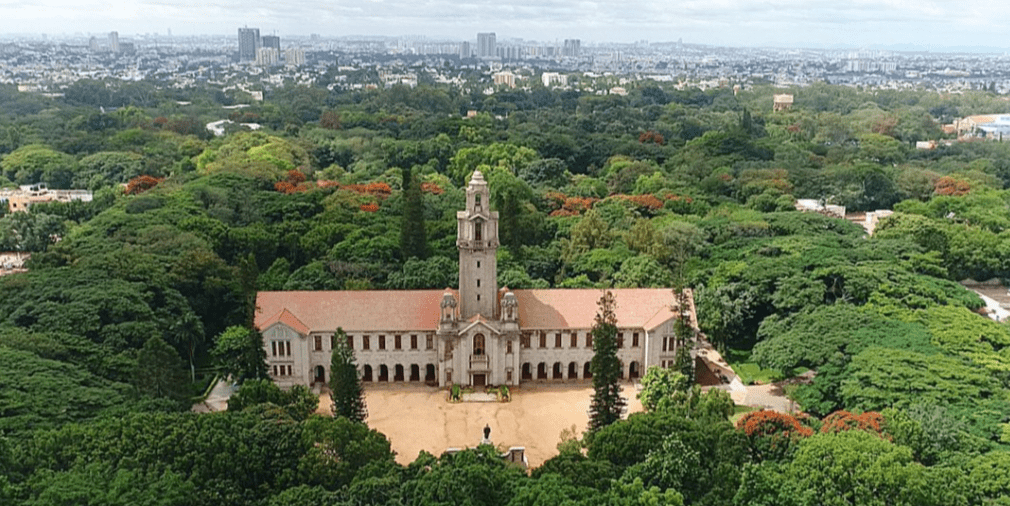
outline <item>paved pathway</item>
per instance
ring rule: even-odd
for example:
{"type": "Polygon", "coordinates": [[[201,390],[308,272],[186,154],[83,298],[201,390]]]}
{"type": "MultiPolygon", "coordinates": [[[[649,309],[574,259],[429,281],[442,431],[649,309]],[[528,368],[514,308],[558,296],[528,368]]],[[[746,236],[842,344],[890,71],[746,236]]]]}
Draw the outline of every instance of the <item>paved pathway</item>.
{"type": "Polygon", "coordinates": [[[219,379],[204,402],[196,404],[192,407],[193,412],[204,413],[223,411],[227,411],[227,402],[229,398],[235,390],[231,383],[223,379],[219,379]]]}

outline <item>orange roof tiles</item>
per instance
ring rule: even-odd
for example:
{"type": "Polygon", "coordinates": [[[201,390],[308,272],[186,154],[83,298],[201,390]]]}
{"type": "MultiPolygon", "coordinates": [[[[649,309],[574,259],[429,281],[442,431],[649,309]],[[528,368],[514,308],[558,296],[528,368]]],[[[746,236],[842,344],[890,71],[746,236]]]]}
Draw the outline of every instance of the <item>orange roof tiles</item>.
{"type": "Polygon", "coordinates": [[[309,333],[310,329],[294,315],[286,309],[283,309],[272,317],[265,320],[260,326],[260,328],[265,329],[276,323],[281,322],[301,334],[306,335],[309,333]]]}
{"type": "MultiPolygon", "coordinates": [[[[299,331],[330,331],[340,327],[349,332],[412,330],[437,330],[443,290],[419,290],[415,291],[304,291],[260,292],[257,298],[256,326],[262,330],[279,321],[299,331]]],[[[519,325],[525,329],[542,329],[589,328],[593,325],[602,289],[537,289],[533,290],[513,290],[519,302],[519,325]]],[[[671,289],[612,289],[617,304],[616,313],[619,327],[637,327],[649,330],[676,316],[670,307],[675,303],[671,289]]]]}
{"type": "Polygon", "coordinates": [[[258,292],[255,326],[261,330],[274,323],[268,315],[275,315],[286,309],[313,331],[331,331],[339,327],[349,332],[375,330],[433,330],[437,328],[440,315],[440,303],[444,292],[440,290],[394,291],[292,291],[258,292]]]}
{"type": "MultiPolygon", "coordinates": [[[[591,328],[598,308],[597,303],[604,291],[598,289],[535,289],[513,291],[518,298],[520,327],[525,329],[591,328]]],[[[675,304],[672,289],[661,288],[659,289],[611,289],[617,305],[616,312],[618,327],[640,327],[649,330],[677,315],[670,308],[675,304]]]]}

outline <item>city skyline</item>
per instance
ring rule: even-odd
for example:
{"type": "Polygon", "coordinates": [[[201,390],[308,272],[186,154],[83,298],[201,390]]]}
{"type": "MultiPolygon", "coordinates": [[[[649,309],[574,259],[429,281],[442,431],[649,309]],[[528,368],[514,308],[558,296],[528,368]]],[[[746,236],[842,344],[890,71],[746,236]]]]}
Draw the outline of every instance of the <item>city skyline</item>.
{"type": "Polygon", "coordinates": [[[420,36],[474,41],[478,32],[496,32],[499,41],[515,38],[539,40],[580,39],[585,42],[683,41],[691,43],[730,46],[828,47],[900,46],[907,49],[936,50],[955,47],[1010,48],[1002,36],[999,20],[1010,14],[1010,5],[970,0],[955,3],[935,0],[855,0],[848,2],[821,0],[690,0],[666,3],[635,0],[628,2],[585,1],[576,3],[552,1],[529,2],[477,0],[450,2],[446,0],[375,0],[353,4],[346,2],[327,5],[301,0],[288,0],[253,6],[237,0],[106,0],[41,0],[30,6],[8,0],[0,0],[0,34],[84,34],[117,31],[124,36],[137,33],[188,35],[234,33],[237,26],[259,27],[264,34],[341,36],[350,35],[420,36]]]}

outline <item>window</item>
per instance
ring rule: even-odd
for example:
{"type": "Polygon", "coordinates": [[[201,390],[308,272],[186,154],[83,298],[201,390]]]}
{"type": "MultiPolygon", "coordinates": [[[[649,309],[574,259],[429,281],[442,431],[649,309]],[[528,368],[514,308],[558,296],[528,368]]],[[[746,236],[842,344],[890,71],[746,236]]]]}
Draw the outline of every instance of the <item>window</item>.
{"type": "Polygon", "coordinates": [[[378,336],[379,342],[379,350],[384,350],[386,349],[385,342],[385,337],[384,335],[380,335],[378,336]]]}
{"type": "Polygon", "coordinates": [[[508,354],[512,354],[513,352],[513,341],[511,340],[507,340],[506,343],[506,353],[508,354]]]}
{"type": "Polygon", "coordinates": [[[331,350],[336,348],[336,334],[332,334],[331,336],[330,334],[330,346],[331,350]]]}
{"type": "Polygon", "coordinates": [[[354,349],[354,340],[352,335],[347,335],[347,347],[352,350],[354,349]]]}
{"type": "Polygon", "coordinates": [[[322,336],[318,335],[314,336],[314,350],[317,351],[322,351],[323,349],[322,336]]]}
{"type": "Polygon", "coordinates": [[[478,220],[474,222],[474,237],[475,241],[482,241],[483,229],[483,225],[482,221],[478,220]]]}
{"type": "Polygon", "coordinates": [[[481,282],[480,279],[477,279],[476,282],[477,287],[480,287],[481,286],[481,282]]]}
{"type": "Polygon", "coordinates": [[[362,349],[365,350],[369,350],[370,348],[370,336],[368,335],[363,335],[362,338],[362,349]]]}
{"type": "Polygon", "coordinates": [[[619,349],[624,347],[624,333],[620,331],[617,335],[617,348],[619,349]]]}
{"type": "Polygon", "coordinates": [[[513,380],[513,371],[511,370],[506,371],[507,377],[506,379],[508,383],[511,383],[513,380]]]}
{"type": "Polygon", "coordinates": [[[576,348],[577,346],[578,336],[577,332],[572,332],[570,335],[570,348],[576,348]]]}
{"type": "Polygon", "coordinates": [[[541,331],[539,337],[539,348],[546,348],[546,339],[547,335],[545,331],[541,331]]]}
{"type": "Polygon", "coordinates": [[[292,355],[291,350],[291,342],[289,341],[285,341],[286,355],[286,356],[290,356],[292,355]]]}
{"type": "Polygon", "coordinates": [[[277,341],[273,341],[271,342],[272,356],[278,356],[278,350],[277,341]]]}
{"type": "Polygon", "coordinates": [[[476,334],[473,338],[473,355],[484,355],[485,351],[485,336],[482,334],[476,334]]]}
{"type": "Polygon", "coordinates": [[[527,349],[531,347],[531,332],[522,332],[520,339],[520,344],[521,348],[527,348],[527,349]]]}
{"type": "Polygon", "coordinates": [[[289,376],[293,375],[292,367],[291,365],[287,365],[287,375],[289,376]]]}
{"type": "Polygon", "coordinates": [[[272,372],[274,376],[277,376],[278,374],[278,367],[277,365],[273,365],[272,368],[272,372]]]}
{"type": "Polygon", "coordinates": [[[480,207],[481,205],[482,195],[478,193],[476,194],[475,195],[475,203],[477,207],[480,207]]]}
{"type": "Polygon", "coordinates": [[[416,350],[418,348],[418,344],[417,335],[411,335],[410,338],[410,347],[412,350],[416,350]]]}
{"type": "Polygon", "coordinates": [[[479,301],[480,301],[480,294],[477,294],[476,296],[476,300],[479,301]]]}
{"type": "Polygon", "coordinates": [[[401,347],[402,344],[401,335],[394,335],[394,347],[396,350],[400,350],[402,346],[401,347]]]}
{"type": "Polygon", "coordinates": [[[591,332],[586,334],[586,348],[592,349],[593,347],[593,336],[591,332]]]}
{"type": "Polygon", "coordinates": [[[433,349],[433,336],[431,335],[427,335],[426,338],[426,349],[429,350],[433,349]]]}
{"type": "Polygon", "coordinates": [[[476,267],[479,269],[481,266],[480,260],[476,262],[476,267]]]}
{"type": "Polygon", "coordinates": [[[635,331],[632,335],[632,347],[639,347],[639,333],[635,331]]]}
{"type": "Polygon", "coordinates": [[[562,333],[558,332],[555,335],[555,348],[561,348],[562,346],[562,333]]]}

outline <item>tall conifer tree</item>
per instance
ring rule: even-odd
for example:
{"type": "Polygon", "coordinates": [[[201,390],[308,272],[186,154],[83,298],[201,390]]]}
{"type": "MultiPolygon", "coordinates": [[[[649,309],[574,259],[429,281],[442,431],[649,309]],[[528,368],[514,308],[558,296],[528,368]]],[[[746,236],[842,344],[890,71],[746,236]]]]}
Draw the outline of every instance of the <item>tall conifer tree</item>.
{"type": "Polygon", "coordinates": [[[599,309],[592,330],[594,354],[590,367],[592,377],[594,393],[591,401],[589,430],[592,433],[619,420],[626,402],[622,396],[620,383],[621,365],[617,355],[617,337],[616,302],[612,293],[608,289],[598,302],[599,309]]]}
{"type": "Polygon", "coordinates": [[[403,169],[402,174],[403,197],[401,227],[400,243],[402,258],[407,259],[413,257],[424,259],[427,255],[427,244],[424,220],[422,194],[418,177],[409,169],[403,169]]]}
{"type": "Polygon", "coordinates": [[[346,333],[339,327],[333,336],[333,349],[331,357],[330,385],[333,416],[342,416],[356,422],[363,423],[367,416],[367,412],[364,395],[355,361],[353,350],[348,346],[346,333]]]}

